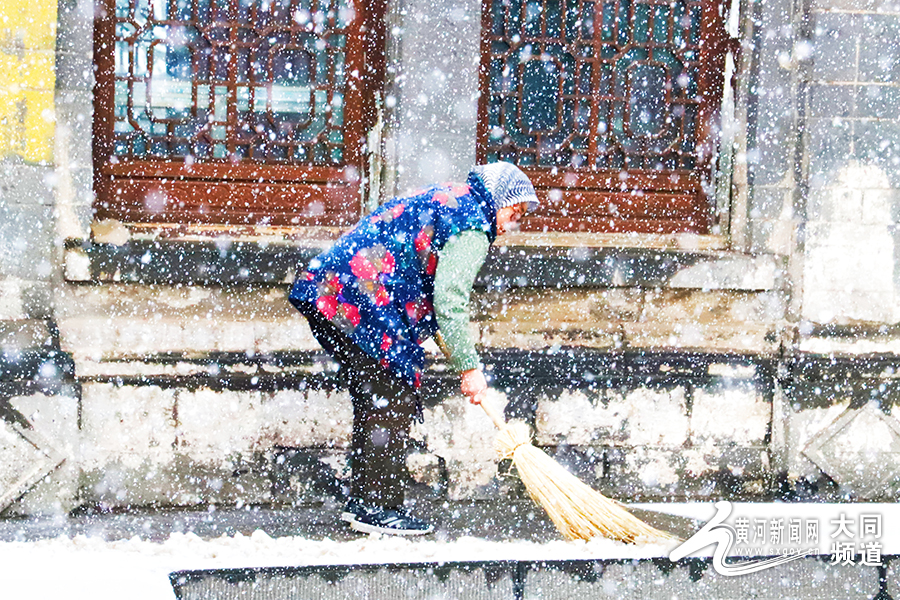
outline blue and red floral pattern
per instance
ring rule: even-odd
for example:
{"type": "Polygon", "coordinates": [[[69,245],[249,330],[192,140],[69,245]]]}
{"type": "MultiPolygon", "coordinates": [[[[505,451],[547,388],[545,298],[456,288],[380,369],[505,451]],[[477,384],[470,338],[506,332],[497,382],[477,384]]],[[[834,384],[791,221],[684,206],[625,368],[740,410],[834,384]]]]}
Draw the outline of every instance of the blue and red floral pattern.
{"type": "Polygon", "coordinates": [[[433,309],[434,279],[440,251],[450,237],[466,230],[483,230],[492,243],[496,234],[496,219],[489,196],[480,179],[472,176],[466,185],[452,184],[427,188],[409,197],[390,200],[365,218],[339,239],[333,247],[313,260],[294,282],[288,299],[303,313],[316,310],[333,323],[362,349],[381,364],[412,385],[418,387],[425,354],[419,345],[433,335],[437,328],[433,309]]]}

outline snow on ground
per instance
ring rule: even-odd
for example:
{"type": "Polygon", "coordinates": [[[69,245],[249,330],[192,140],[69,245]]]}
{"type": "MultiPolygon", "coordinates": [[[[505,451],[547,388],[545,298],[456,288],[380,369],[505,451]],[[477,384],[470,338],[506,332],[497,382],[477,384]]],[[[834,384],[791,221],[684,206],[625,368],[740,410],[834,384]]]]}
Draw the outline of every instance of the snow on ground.
{"type": "MultiPolygon", "coordinates": [[[[31,542],[0,542],[0,575],[4,581],[3,598],[38,600],[171,600],[175,597],[167,576],[172,571],[201,569],[381,563],[439,562],[500,560],[546,560],[666,557],[674,546],[650,545],[630,546],[604,539],[581,542],[552,541],[543,543],[520,541],[490,541],[472,537],[444,540],[433,537],[410,539],[372,535],[348,541],[314,540],[296,536],[272,538],[260,529],[249,535],[226,536],[205,540],[193,534],[174,533],[162,542],[151,542],[135,537],[129,540],[111,541],[80,535],[73,538],[61,537],[31,542]]],[[[820,553],[828,554],[835,526],[830,523],[842,518],[857,523],[860,515],[881,514],[883,554],[900,554],[900,504],[755,504],[735,503],[729,523],[742,516],[754,521],[798,518],[820,521],[820,553]]],[[[649,510],[655,509],[706,521],[715,513],[715,506],[707,504],[638,505],[649,510]]]]}
{"type": "Polygon", "coordinates": [[[12,542],[0,544],[0,573],[4,573],[3,597],[12,599],[47,600],[171,600],[175,597],[167,576],[172,571],[198,569],[376,563],[439,562],[495,560],[579,559],[618,556],[642,557],[665,556],[669,550],[660,546],[629,547],[609,540],[594,540],[589,543],[556,541],[543,544],[527,542],[495,542],[466,537],[447,542],[431,539],[407,539],[374,535],[347,542],[312,540],[296,537],[272,538],[259,530],[248,536],[240,535],[204,540],[193,534],[172,534],[165,542],[157,543],[136,539],[112,542],[80,536],[71,539],[63,537],[28,543],[12,542]]]}

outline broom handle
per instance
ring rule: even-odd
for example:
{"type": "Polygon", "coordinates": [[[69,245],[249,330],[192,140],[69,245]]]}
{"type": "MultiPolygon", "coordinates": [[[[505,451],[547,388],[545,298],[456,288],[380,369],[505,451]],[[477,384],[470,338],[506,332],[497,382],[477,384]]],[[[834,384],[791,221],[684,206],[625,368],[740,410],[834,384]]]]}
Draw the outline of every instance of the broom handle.
{"type": "MultiPolygon", "coordinates": [[[[479,404],[493,423],[498,429],[502,429],[506,426],[506,422],[502,415],[497,412],[494,408],[482,400],[479,404]]],[[[434,336],[435,342],[448,360],[451,356],[450,351],[440,331],[436,331],[434,336]]]]}
{"type": "Polygon", "coordinates": [[[497,428],[502,430],[506,425],[505,420],[501,414],[496,411],[496,409],[489,405],[486,401],[479,402],[479,404],[493,423],[497,428]]]}

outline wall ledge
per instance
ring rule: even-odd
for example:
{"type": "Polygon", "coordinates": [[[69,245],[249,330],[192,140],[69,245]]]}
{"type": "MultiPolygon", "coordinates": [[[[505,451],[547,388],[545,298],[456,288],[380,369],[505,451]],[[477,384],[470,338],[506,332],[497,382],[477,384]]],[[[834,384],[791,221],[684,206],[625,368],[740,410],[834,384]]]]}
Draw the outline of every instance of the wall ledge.
{"type": "MultiPolygon", "coordinates": [[[[712,290],[767,291],[781,288],[781,258],[768,254],[753,255],[715,250],[682,250],[643,248],[504,246],[494,247],[476,282],[477,287],[492,290],[511,288],[583,289],[613,287],[636,287],[712,290]]],[[[68,240],[65,251],[65,279],[72,283],[126,283],[152,285],[289,285],[297,268],[322,251],[322,243],[307,244],[275,241],[131,239],[121,244],[68,240]]]]}

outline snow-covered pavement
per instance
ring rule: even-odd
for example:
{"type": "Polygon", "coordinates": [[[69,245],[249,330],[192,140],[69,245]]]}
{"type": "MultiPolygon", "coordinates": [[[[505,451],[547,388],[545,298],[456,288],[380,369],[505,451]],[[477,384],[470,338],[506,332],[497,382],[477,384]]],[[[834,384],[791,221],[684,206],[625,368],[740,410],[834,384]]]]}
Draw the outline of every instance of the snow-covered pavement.
{"type": "MultiPolygon", "coordinates": [[[[369,536],[336,540],[295,536],[272,537],[259,528],[249,535],[235,534],[204,539],[193,533],[172,532],[162,540],[152,541],[138,537],[109,541],[98,535],[61,536],[31,541],[0,542],[0,573],[3,579],[3,598],[38,600],[122,600],[171,600],[174,596],[167,574],[178,570],[375,563],[444,562],[457,561],[640,558],[667,556],[671,548],[659,545],[629,546],[601,538],[590,542],[494,540],[472,537],[445,538],[441,534],[422,539],[369,536]]],[[[840,521],[855,532],[862,515],[880,515],[882,528],[879,539],[882,554],[900,554],[900,504],[733,504],[730,522],[744,516],[752,523],[764,522],[770,525],[782,518],[785,525],[793,519],[819,522],[819,549],[826,555],[837,536],[831,536],[840,521]]],[[[658,508],[705,522],[716,512],[713,504],[642,505],[645,509],[658,508]]]]}
{"type": "Polygon", "coordinates": [[[372,536],[349,541],[311,540],[300,537],[272,538],[260,530],[248,536],[238,535],[204,540],[193,534],[175,533],[161,543],[136,539],[107,542],[100,539],[77,536],[72,539],[63,537],[33,542],[0,542],[0,571],[4,572],[3,598],[38,600],[172,600],[174,595],[167,576],[172,571],[197,569],[335,564],[433,562],[522,559],[529,560],[619,556],[648,557],[666,555],[667,549],[657,546],[629,547],[607,540],[576,543],[560,541],[544,543],[515,541],[501,542],[466,537],[450,541],[372,536]]]}

